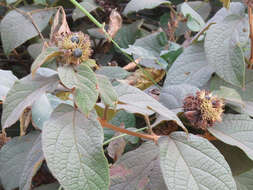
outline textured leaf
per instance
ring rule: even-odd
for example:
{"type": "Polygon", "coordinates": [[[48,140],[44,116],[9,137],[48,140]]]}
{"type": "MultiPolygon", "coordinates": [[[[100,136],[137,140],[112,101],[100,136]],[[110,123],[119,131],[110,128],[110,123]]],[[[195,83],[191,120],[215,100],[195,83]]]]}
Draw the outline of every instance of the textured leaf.
{"type": "MultiPolygon", "coordinates": [[[[94,0],[85,0],[81,2],[80,5],[84,7],[88,12],[91,12],[98,8],[98,6],[94,0]]],[[[79,8],[75,8],[73,12],[72,17],[74,21],[80,18],[85,17],[85,15],[79,8]]]]}
{"type": "Polygon", "coordinates": [[[12,138],[8,143],[3,146],[0,152],[0,179],[3,186],[5,190],[11,190],[19,186],[19,181],[23,171],[25,163],[26,163],[26,159],[30,150],[33,146],[33,145],[39,134],[38,132],[32,132],[25,136],[12,138]]]}
{"type": "Polygon", "coordinates": [[[53,75],[48,77],[45,77],[39,74],[36,74],[33,79],[31,75],[29,75],[21,80],[16,82],[15,83],[8,93],[3,105],[2,124],[2,128],[6,128],[10,126],[16,122],[26,107],[31,106],[34,102],[35,101],[47,91],[49,91],[55,88],[58,84],[58,77],[57,75],[53,75]]]}
{"type": "Polygon", "coordinates": [[[191,2],[187,2],[190,7],[195,11],[205,20],[207,19],[211,11],[211,6],[209,2],[198,1],[195,1],[191,2]]]}
{"type": "Polygon", "coordinates": [[[118,104],[118,108],[122,108],[125,109],[130,112],[137,113],[145,115],[149,115],[153,113],[153,111],[154,111],[165,117],[168,120],[172,120],[174,121],[186,131],[187,131],[183,124],[181,122],[178,118],[175,113],[165,107],[156,100],[142,91],[136,88],[126,84],[121,84],[117,86],[116,85],[115,89],[118,94],[119,103],[120,102],[125,104],[121,105],[118,104]]]}
{"type": "Polygon", "coordinates": [[[236,186],[234,181],[229,167],[224,158],[214,146],[207,140],[203,138],[190,134],[188,136],[183,132],[174,132],[168,137],[161,137],[158,142],[160,149],[160,160],[161,168],[165,182],[169,190],[190,190],[203,190],[201,189],[212,190],[218,189],[227,190],[236,190],[236,186]]]}
{"type": "Polygon", "coordinates": [[[187,25],[189,29],[196,32],[201,30],[202,28],[203,26],[204,28],[205,23],[202,17],[193,9],[186,3],[183,3],[181,6],[181,11],[185,18],[186,16],[187,20],[187,25]]]}
{"type": "Polygon", "coordinates": [[[42,51],[43,47],[43,43],[35,43],[30,45],[29,45],[27,49],[29,54],[30,54],[30,55],[34,60],[39,56],[42,51]]]}
{"type": "Polygon", "coordinates": [[[124,79],[131,74],[122,68],[117,66],[104,66],[102,67],[98,70],[95,72],[98,74],[104,75],[108,77],[110,79],[124,79]]]}
{"type": "Polygon", "coordinates": [[[0,69],[0,74],[1,78],[0,83],[0,100],[4,100],[9,90],[18,79],[17,78],[11,71],[1,70],[0,69]]]}
{"type": "Polygon", "coordinates": [[[116,105],[118,97],[117,98],[117,94],[114,89],[107,77],[102,75],[96,75],[98,84],[98,90],[100,94],[102,100],[104,104],[109,106],[114,107],[116,105]]]}
{"type": "Polygon", "coordinates": [[[243,52],[239,44],[245,44],[248,40],[249,33],[248,19],[245,17],[241,17],[233,15],[225,18],[222,23],[212,25],[208,31],[206,36],[205,43],[205,50],[208,62],[215,70],[218,75],[223,79],[228,82],[237,86],[244,86],[245,82],[245,64],[243,52]]]}
{"type": "Polygon", "coordinates": [[[252,190],[253,188],[253,169],[252,169],[248,171],[239,175],[234,177],[237,185],[237,190],[252,190]]]}
{"type": "Polygon", "coordinates": [[[94,73],[88,66],[84,65],[80,65],[77,70],[79,71],[75,72],[73,68],[73,67],[68,65],[64,65],[64,66],[58,68],[58,71],[61,82],[68,88],[71,89],[75,88],[74,98],[75,102],[77,105],[81,110],[81,111],[87,115],[93,108],[94,107],[98,97],[97,85],[97,81],[96,77],[94,73]]]}
{"type": "Polygon", "coordinates": [[[55,109],[50,118],[43,126],[42,139],[43,152],[44,152],[47,163],[50,170],[60,183],[64,189],[71,190],[107,190],[109,185],[109,179],[108,164],[103,152],[102,146],[103,140],[103,131],[101,126],[97,119],[97,115],[93,113],[90,113],[88,118],[86,117],[80,112],[69,105],[65,104],[62,104],[55,109]]]}
{"type": "Polygon", "coordinates": [[[140,28],[143,23],[143,20],[139,20],[141,21],[137,21],[129,25],[123,25],[123,26],[118,32],[114,38],[114,41],[118,43],[118,45],[122,48],[128,48],[128,46],[133,44],[138,36],[140,32],[140,28]]]}
{"type": "Polygon", "coordinates": [[[44,155],[42,151],[41,136],[39,136],[34,143],[34,144],[26,158],[23,171],[21,177],[19,181],[19,189],[22,190],[30,190],[31,188],[32,183],[32,179],[40,168],[44,159],[44,155]]]}
{"type": "Polygon", "coordinates": [[[248,156],[249,158],[253,160],[253,145],[252,147],[253,142],[252,138],[253,130],[253,120],[248,117],[250,116],[244,115],[238,115],[228,114],[223,117],[223,121],[221,123],[217,123],[214,127],[208,128],[209,132],[211,132],[215,137],[224,142],[233,146],[236,146],[243,150],[248,156]]]}
{"type": "MultiPolygon", "coordinates": [[[[15,10],[12,10],[2,19],[1,24],[1,36],[4,52],[8,55],[11,51],[25,42],[30,39],[38,35],[38,33],[31,21],[28,17],[15,10]]],[[[33,13],[32,12],[32,17],[40,32],[47,26],[49,21],[51,17],[54,12],[54,10],[41,10],[33,13]]],[[[35,10],[35,8],[27,7],[22,7],[21,10],[27,12],[34,10],[35,10]]]]}
{"type": "Polygon", "coordinates": [[[156,7],[162,4],[170,4],[170,2],[166,0],[148,0],[150,1],[142,0],[131,0],[127,5],[124,10],[123,13],[125,15],[126,15],[132,12],[137,12],[144,9],[151,9],[156,7]]]}
{"type": "Polygon", "coordinates": [[[110,171],[111,185],[110,190],[134,190],[132,189],[144,190],[148,189],[153,190],[167,190],[163,180],[159,164],[159,149],[154,143],[150,142],[145,142],[147,143],[142,144],[139,148],[133,151],[129,152],[125,154],[111,167],[110,171]]]}
{"type": "Polygon", "coordinates": [[[31,71],[33,75],[40,66],[54,57],[55,57],[61,54],[61,51],[60,53],[59,48],[55,47],[48,47],[48,48],[41,52],[41,54],[36,58],[31,67],[31,71]]]}
{"type": "Polygon", "coordinates": [[[195,93],[200,90],[196,87],[188,84],[179,84],[181,85],[176,85],[164,86],[161,91],[160,95],[159,100],[163,105],[170,109],[173,109],[182,108],[183,104],[183,101],[185,97],[191,94],[195,94],[195,93]]]}
{"type": "Polygon", "coordinates": [[[169,70],[166,78],[164,86],[166,87],[171,85],[175,85],[184,83],[193,85],[198,87],[202,87],[210,78],[213,72],[213,70],[209,64],[207,62],[203,46],[203,44],[193,44],[184,50],[184,52],[178,57],[169,70]]]}

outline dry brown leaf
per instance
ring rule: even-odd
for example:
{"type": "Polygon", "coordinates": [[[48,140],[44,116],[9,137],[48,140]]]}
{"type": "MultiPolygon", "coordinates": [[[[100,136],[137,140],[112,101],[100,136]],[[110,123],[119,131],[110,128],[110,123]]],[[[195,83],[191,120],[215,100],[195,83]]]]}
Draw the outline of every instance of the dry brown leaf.
{"type": "Polygon", "coordinates": [[[112,37],[110,38],[115,38],[113,37],[117,34],[118,30],[122,27],[122,18],[118,12],[117,12],[115,8],[114,11],[113,9],[110,15],[109,28],[107,32],[108,32],[108,34],[112,37]]]}
{"type": "MultiPolygon", "coordinates": [[[[123,154],[126,144],[126,142],[123,137],[119,137],[121,138],[118,138],[110,142],[108,148],[107,147],[108,154],[114,161],[118,160],[119,157],[123,154]]],[[[114,136],[115,137],[121,135],[121,133],[120,132],[116,132],[114,136]]],[[[123,128],[125,128],[123,123],[122,125],[121,123],[120,127],[123,128]]]]}
{"type": "Polygon", "coordinates": [[[20,136],[24,136],[27,128],[28,128],[30,122],[32,118],[32,113],[31,108],[26,108],[23,112],[21,116],[20,117],[20,136]]]}

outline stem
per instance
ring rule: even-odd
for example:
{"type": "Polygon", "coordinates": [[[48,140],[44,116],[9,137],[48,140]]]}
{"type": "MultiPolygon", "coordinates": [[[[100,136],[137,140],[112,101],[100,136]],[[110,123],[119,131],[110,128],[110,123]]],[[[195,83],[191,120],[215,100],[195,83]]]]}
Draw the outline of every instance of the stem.
{"type": "Polygon", "coordinates": [[[251,69],[253,68],[253,21],[252,8],[248,6],[248,14],[249,18],[250,32],[250,36],[249,36],[251,40],[251,50],[250,61],[249,59],[250,64],[249,64],[248,68],[251,69]]]}
{"type": "MultiPolygon", "coordinates": [[[[119,135],[115,137],[112,137],[112,138],[108,140],[103,143],[103,146],[108,144],[112,141],[125,136],[128,136],[128,134],[124,134],[126,133],[119,135]]],[[[138,132],[142,131],[146,129],[148,129],[148,127],[145,127],[138,129],[133,132],[138,132]]]]}
{"type": "Polygon", "coordinates": [[[112,129],[112,130],[127,134],[132,136],[136,136],[137,137],[146,139],[151,140],[153,140],[154,142],[158,142],[157,141],[159,137],[160,136],[154,135],[150,135],[146,134],[138,133],[131,131],[121,128],[120,128],[109,123],[105,120],[98,118],[98,119],[103,127],[106,127],[112,129]]]}
{"type": "Polygon", "coordinates": [[[125,56],[132,62],[134,62],[137,66],[151,81],[151,82],[159,88],[160,88],[155,81],[151,76],[149,72],[143,69],[140,65],[136,63],[134,59],[122,50],[121,48],[112,38],[106,31],[103,24],[96,20],[96,18],[91,15],[86,9],[75,0],[70,0],[70,2],[71,2],[83,12],[95,25],[103,31],[105,35],[109,42],[112,42],[116,48],[118,48],[121,53],[125,56]]]}

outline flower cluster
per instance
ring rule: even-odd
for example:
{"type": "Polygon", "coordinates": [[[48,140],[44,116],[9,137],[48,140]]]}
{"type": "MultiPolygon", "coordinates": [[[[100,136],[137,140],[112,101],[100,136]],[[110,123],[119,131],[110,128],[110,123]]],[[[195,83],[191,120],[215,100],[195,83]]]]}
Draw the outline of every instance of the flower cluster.
{"type": "Polygon", "coordinates": [[[77,32],[75,33],[71,33],[65,36],[61,37],[62,38],[58,40],[58,46],[63,53],[64,62],[68,64],[73,64],[77,65],[83,62],[88,60],[92,52],[91,47],[91,43],[88,35],[84,34],[81,32],[77,32]]]}
{"type": "Polygon", "coordinates": [[[185,98],[183,102],[184,116],[188,119],[192,126],[206,131],[207,127],[213,126],[213,124],[217,121],[221,121],[222,119],[221,115],[222,116],[224,104],[222,100],[215,96],[214,96],[209,92],[205,90],[201,90],[203,91],[197,91],[196,96],[190,95],[185,98]]]}

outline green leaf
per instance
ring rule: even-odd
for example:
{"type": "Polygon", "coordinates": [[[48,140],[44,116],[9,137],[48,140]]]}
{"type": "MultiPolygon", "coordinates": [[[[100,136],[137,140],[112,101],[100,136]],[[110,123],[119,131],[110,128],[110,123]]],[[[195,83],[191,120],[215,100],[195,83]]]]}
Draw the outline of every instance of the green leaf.
{"type": "Polygon", "coordinates": [[[122,68],[117,66],[104,66],[100,67],[100,69],[96,71],[97,74],[104,75],[108,77],[108,78],[112,80],[115,79],[124,79],[132,73],[130,73],[128,72],[122,68]]]}
{"type": "Polygon", "coordinates": [[[0,151],[0,179],[3,186],[5,190],[11,190],[18,187],[19,185],[19,181],[23,171],[26,161],[27,157],[37,138],[39,134],[38,132],[32,132],[25,136],[12,138],[9,142],[2,147],[0,151]]]}
{"type": "Polygon", "coordinates": [[[132,86],[125,84],[121,84],[117,86],[116,85],[115,89],[118,94],[118,99],[121,104],[118,104],[117,107],[119,109],[124,109],[132,113],[137,113],[141,114],[145,116],[153,114],[155,112],[163,116],[168,120],[171,120],[176,122],[183,130],[187,131],[187,130],[179,119],[176,115],[175,113],[168,109],[156,100],[144,92],[132,86]]]}
{"type": "Polygon", "coordinates": [[[36,58],[31,67],[31,71],[33,75],[40,66],[54,57],[55,57],[61,54],[61,53],[58,47],[48,47],[48,48],[41,52],[39,56],[36,58]]]}
{"type": "Polygon", "coordinates": [[[46,0],[34,0],[34,4],[37,5],[48,5],[46,0]]]}
{"type": "Polygon", "coordinates": [[[94,107],[98,97],[97,82],[96,76],[95,75],[93,71],[87,66],[83,64],[78,67],[77,72],[75,72],[72,66],[66,65],[59,67],[58,70],[59,76],[61,81],[67,88],[71,89],[75,88],[74,96],[74,100],[77,105],[81,111],[87,115],[89,114],[89,113],[93,108],[94,107]]]}
{"type": "Polygon", "coordinates": [[[161,91],[160,95],[159,100],[163,105],[170,109],[173,109],[182,108],[184,98],[190,94],[194,94],[193,95],[200,90],[196,87],[188,84],[181,84],[179,85],[174,85],[164,86],[161,91]]]}
{"type": "Polygon", "coordinates": [[[12,87],[8,93],[3,105],[2,121],[2,125],[3,129],[8,127],[15,123],[18,119],[26,107],[30,106],[47,91],[48,91],[52,90],[56,88],[58,84],[58,77],[57,75],[53,75],[48,77],[43,76],[39,74],[36,74],[33,78],[29,75],[21,80],[14,83],[13,87],[12,87]]]}
{"type": "Polygon", "coordinates": [[[209,2],[201,1],[194,1],[190,2],[187,2],[188,5],[195,11],[205,20],[207,19],[210,13],[212,8],[209,2]]]}
{"type": "Polygon", "coordinates": [[[39,56],[42,51],[43,47],[43,43],[35,43],[30,45],[29,45],[27,49],[29,54],[30,54],[30,55],[34,60],[39,56]]]}
{"type": "Polygon", "coordinates": [[[10,71],[2,70],[0,70],[0,74],[1,78],[0,83],[0,100],[4,100],[10,88],[12,88],[13,84],[18,80],[16,76],[10,71]]]}
{"type": "MultiPolygon", "coordinates": [[[[28,16],[26,16],[15,10],[12,10],[2,19],[1,24],[1,35],[2,43],[5,54],[9,55],[11,51],[19,46],[28,40],[38,35],[38,33],[28,16]]],[[[47,26],[50,19],[54,12],[54,10],[42,10],[31,13],[32,17],[40,32],[47,26]]],[[[37,8],[25,7],[21,7],[23,8],[18,8],[22,10],[20,11],[24,11],[28,13],[36,9],[37,8]]]]}
{"type": "Polygon", "coordinates": [[[44,159],[44,155],[42,151],[41,136],[41,134],[36,140],[28,155],[24,164],[24,168],[21,176],[19,182],[19,189],[22,190],[29,190],[31,189],[32,181],[33,178],[36,174],[40,168],[42,164],[44,159]]]}
{"type": "Polygon", "coordinates": [[[248,117],[250,116],[244,115],[240,115],[228,114],[223,117],[223,121],[220,123],[218,123],[213,127],[208,128],[208,131],[217,138],[222,141],[233,146],[236,146],[243,150],[248,156],[249,158],[253,160],[253,145],[252,147],[253,142],[252,138],[253,130],[253,120],[248,117]]]}
{"type": "Polygon", "coordinates": [[[111,183],[110,190],[119,190],[124,189],[131,190],[135,189],[142,190],[150,189],[151,190],[167,190],[166,186],[164,183],[159,164],[159,150],[157,146],[152,142],[147,142],[142,144],[139,148],[133,151],[129,152],[125,154],[111,167],[110,172],[111,183]]]}
{"type": "Polygon", "coordinates": [[[140,28],[143,23],[143,20],[140,20],[128,25],[123,25],[123,27],[119,30],[114,38],[114,41],[122,48],[128,48],[128,46],[133,44],[138,36],[140,32],[140,28]]]}
{"type": "Polygon", "coordinates": [[[57,183],[50,183],[52,184],[42,185],[36,188],[33,189],[35,190],[59,190],[59,186],[61,186],[57,183]]]}
{"type": "Polygon", "coordinates": [[[148,0],[150,1],[142,0],[131,0],[126,6],[123,12],[124,15],[126,15],[132,12],[137,12],[144,9],[151,9],[156,7],[162,4],[170,4],[170,1],[164,0],[148,0]]]}
{"type": "Polygon", "coordinates": [[[253,176],[253,169],[252,169],[248,171],[239,175],[234,177],[237,185],[237,190],[252,190],[253,188],[253,180],[252,182],[253,176]]]}
{"type": "Polygon", "coordinates": [[[44,152],[47,163],[50,170],[57,179],[64,189],[73,190],[79,189],[86,190],[108,190],[109,182],[108,164],[103,152],[102,146],[103,140],[103,131],[101,126],[97,119],[97,115],[93,112],[89,114],[89,117],[85,117],[82,113],[75,109],[71,106],[66,104],[62,104],[55,109],[50,118],[43,126],[42,139],[43,152],[44,152]]]}
{"type": "Polygon", "coordinates": [[[187,18],[187,25],[189,29],[195,32],[199,31],[204,27],[205,23],[202,17],[193,9],[186,3],[183,3],[181,6],[181,12],[184,16],[185,17],[187,18]]]}
{"type": "Polygon", "coordinates": [[[207,83],[207,82],[210,78],[213,72],[213,70],[209,64],[207,62],[204,50],[203,45],[202,43],[198,44],[194,44],[186,48],[182,54],[178,57],[169,70],[166,77],[164,86],[166,87],[171,85],[175,85],[184,83],[193,85],[199,87],[201,87],[207,83]]]}
{"type": "Polygon", "coordinates": [[[197,190],[204,189],[213,190],[217,189],[228,190],[236,190],[236,185],[233,179],[232,174],[229,167],[224,158],[214,146],[207,140],[201,137],[190,134],[188,136],[183,132],[174,132],[168,137],[163,137],[159,138],[158,142],[160,149],[160,160],[161,168],[165,182],[169,190],[197,190]]]}
{"type": "Polygon", "coordinates": [[[174,63],[174,62],[177,58],[183,51],[183,49],[179,44],[172,42],[170,42],[169,45],[169,49],[167,50],[162,51],[161,54],[161,58],[162,58],[168,62],[170,64],[174,63]]]}
{"type": "Polygon", "coordinates": [[[237,86],[243,87],[245,84],[245,64],[243,52],[240,46],[244,44],[248,41],[249,32],[248,19],[245,17],[241,17],[232,15],[227,17],[220,23],[212,25],[207,32],[205,42],[205,50],[208,62],[214,68],[216,72],[221,78],[230,83],[237,86]]]}
{"type": "MultiPolygon", "coordinates": [[[[94,0],[85,0],[79,4],[84,7],[88,12],[91,12],[95,10],[99,7],[94,0]]],[[[72,17],[74,21],[80,18],[85,17],[85,15],[79,8],[75,8],[73,12],[72,17]]]]}
{"type": "Polygon", "coordinates": [[[118,99],[117,94],[114,89],[110,82],[106,76],[96,74],[98,85],[98,90],[101,98],[104,104],[109,106],[111,107],[115,107],[116,104],[118,99]]]}

